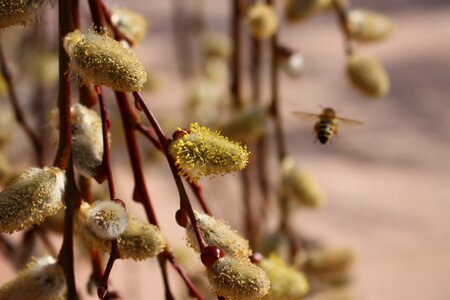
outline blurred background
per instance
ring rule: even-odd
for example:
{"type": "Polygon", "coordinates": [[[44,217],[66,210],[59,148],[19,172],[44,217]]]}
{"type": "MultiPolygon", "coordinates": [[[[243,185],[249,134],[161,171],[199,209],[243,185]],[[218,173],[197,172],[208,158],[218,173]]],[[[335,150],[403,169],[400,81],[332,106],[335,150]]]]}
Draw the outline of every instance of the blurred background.
{"type": "MultiPolygon", "coordinates": [[[[391,93],[383,99],[369,99],[354,91],[344,73],[345,60],[343,37],[333,13],[320,14],[301,24],[290,26],[282,24],[280,41],[301,52],[305,61],[305,71],[299,79],[294,80],[282,74],[280,92],[288,152],[300,166],[310,172],[322,187],[327,197],[325,205],[320,210],[301,210],[295,213],[295,229],[306,236],[315,238],[331,246],[351,248],[355,253],[356,259],[352,274],[351,292],[355,299],[372,300],[450,300],[448,280],[450,273],[450,186],[450,118],[449,113],[450,77],[450,5],[449,1],[383,0],[378,1],[352,0],[352,7],[370,9],[386,14],[395,20],[395,31],[390,39],[382,43],[358,46],[358,53],[376,56],[385,66],[391,78],[391,93]],[[321,107],[333,107],[344,117],[363,121],[363,126],[342,126],[339,134],[330,145],[320,145],[312,134],[314,122],[296,118],[291,111],[321,112],[321,107]]],[[[230,10],[229,1],[118,1],[104,1],[110,7],[125,6],[144,15],[149,23],[148,36],[135,48],[138,56],[146,66],[152,86],[143,93],[168,134],[178,127],[187,127],[191,121],[209,122],[196,119],[187,108],[192,91],[198,83],[198,77],[195,34],[188,30],[180,33],[191,38],[193,54],[180,53],[193,60],[184,63],[194,65],[194,71],[183,76],[177,61],[179,41],[175,44],[173,5],[181,5],[192,11],[194,4],[201,3],[204,28],[208,31],[228,35],[230,10]]],[[[182,257],[191,257],[192,251],[185,246],[183,229],[175,224],[174,214],[178,206],[178,195],[168,167],[162,156],[153,152],[148,142],[143,139],[142,148],[147,152],[146,179],[163,231],[175,251],[182,257]]],[[[143,262],[117,261],[112,274],[112,286],[129,299],[164,299],[161,277],[155,259],[143,262]]],[[[229,221],[233,228],[242,229],[239,175],[202,180],[205,196],[215,215],[229,221]]],[[[19,90],[21,102],[25,103],[35,96],[22,72],[21,61],[31,57],[33,48],[21,45],[21,38],[31,32],[32,28],[2,30],[1,38],[19,90]]],[[[120,145],[123,141],[119,116],[112,111],[113,133],[113,168],[119,195],[136,214],[145,217],[142,208],[130,200],[133,185],[128,158],[120,145]]],[[[14,126],[12,143],[7,148],[6,157],[18,172],[32,163],[29,145],[19,127],[14,126]]],[[[49,32],[41,38],[53,45],[55,9],[47,8],[39,23],[49,32]]],[[[78,287],[83,290],[89,274],[89,262],[80,258],[76,266],[78,287]]],[[[14,269],[1,257],[1,284],[13,277],[14,269]]],[[[170,269],[171,279],[179,294],[185,296],[186,292],[175,273],[170,269]]],[[[268,159],[271,171],[277,169],[273,137],[271,132],[271,155],[268,159]]],[[[187,269],[200,270],[200,263],[196,258],[186,259],[187,269]]],[[[224,96],[228,85],[224,82],[212,88],[213,92],[224,96]]],[[[48,110],[40,113],[47,124],[42,129],[43,135],[49,135],[48,110]]],[[[268,100],[269,74],[264,72],[264,100],[268,100]]],[[[45,92],[48,103],[55,103],[56,89],[45,92]]],[[[90,24],[87,6],[83,3],[82,13],[86,27],[90,24]]],[[[52,161],[54,147],[48,138],[48,163],[52,161]]],[[[204,113],[209,119],[222,117],[220,111],[204,113]]],[[[245,78],[244,98],[250,98],[249,81],[245,78]]],[[[26,106],[30,114],[38,109],[26,106]]],[[[111,100],[111,112],[116,103],[111,100]]],[[[264,64],[270,64],[267,56],[264,64]]],[[[83,256],[81,249],[77,255],[83,256]]]]}

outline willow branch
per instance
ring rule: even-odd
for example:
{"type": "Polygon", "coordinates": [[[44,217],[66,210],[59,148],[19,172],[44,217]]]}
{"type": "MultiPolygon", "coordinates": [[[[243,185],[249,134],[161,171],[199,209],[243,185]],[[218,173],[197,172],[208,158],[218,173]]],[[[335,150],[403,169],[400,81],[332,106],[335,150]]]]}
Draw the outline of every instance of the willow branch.
{"type": "Polygon", "coordinates": [[[348,55],[352,55],[355,51],[356,44],[352,36],[348,20],[349,20],[348,14],[348,10],[344,1],[340,0],[332,0],[334,9],[338,18],[338,21],[344,35],[345,39],[344,45],[346,54],[348,55]]]}

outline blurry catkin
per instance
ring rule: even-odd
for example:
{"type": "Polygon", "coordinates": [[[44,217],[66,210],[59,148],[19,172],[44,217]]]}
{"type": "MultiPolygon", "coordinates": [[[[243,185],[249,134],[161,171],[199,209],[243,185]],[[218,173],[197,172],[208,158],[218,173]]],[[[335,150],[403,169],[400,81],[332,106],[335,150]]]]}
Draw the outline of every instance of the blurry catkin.
{"type": "Polygon", "coordinates": [[[11,165],[3,150],[0,150],[0,186],[2,186],[12,178],[10,178],[12,170],[11,165]]]}
{"type": "Polygon", "coordinates": [[[129,10],[124,8],[113,8],[112,11],[111,21],[114,26],[116,26],[119,31],[136,44],[140,42],[145,36],[147,29],[147,22],[145,18],[140,14],[129,10]]]}
{"type": "Polygon", "coordinates": [[[267,300],[298,300],[303,298],[309,291],[309,284],[304,274],[293,268],[288,266],[276,255],[272,255],[267,259],[263,259],[260,264],[260,266],[266,273],[270,281],[271,288],[268,294],[262,299],[267,300]]]}
{"type": "Polygon", "coordinates": [[[108,240],[112,240],[118,238],[126,230],[128,223],[128,214],[123,206],[113,201],[105,200],[107,201],[95,201],[86,212],[86,226],[101,239],[108,240]]]}
{"type": "Polygon", "coordinates": [[[304,73],[305,67],[305,60],[302,54],[298,52],[294,52],[285,59],[281,64],[283,70],[289,77],[294,79],[298,78],[304,73]]]}
{"type": "Polygon", "coordinates": [[[254,141],[258,139],[265,131],[267,120],[267,114],[264,109],[257,105],[250,105],[243,108],[236,112],[231,119],[226,123],[220,126],[219,129],[222,134],[231,138],[234,140],[245,142],[254,141]]]}
{"type": "Polygon", "coordinates": [[[205,57],[210,58],[216,58],[226,60],[228,60],[231,54],[232,48],[229,39],[225,36],[215,33],[207,33],[202,36],[202,43],[203,53],[205,57]]]}
{"type": "Polygon", "coordinates": [[[283,192],[292,199],[297,201],[297,203],[304,207],[315,208],[322,206],[325,198],[322,191],[314,179],[307,173],[296,166],[295,161],[289,157],[283,160],[281,171],[281,179],[283,192]]]}
{"type": "Polygon", "coordinates": [[[189,132],[181,137],[173,141],[170,147],[170,152],[175,159],[175,162],[181,172],[190,182],[198,182],[202,177],[217,174],[224,174],[231,173],[244,169],[248,163],[249,153],[246,148],[235,142],[230,141],[227,137],[221,136],[218,132],[214,132],[207,128],[201,126],[197,123],[192,123],[189,132]]]}
{"type": "MultiPolygon", "coordinates": [[[[166,245],[166,241],[157,227],[151,224],[144,222],[129,214],[128,217],[128,225],[122,235],[116,239],[121,258],[126,259],[143,260],[157,255],[162,252],[166,245]]],[[[78,214],[79,228],[78,228],[83,239],[90,248],[96,249],[101,253],[109,253],[111,249],[111,241],[100,237],[91,229],[88,221],[90,205],[86,203],[83,203],[78,214]]]]}
{"type": "Polygon", "coordinates": [[[285,7],[285,16],[287,21],[291,23],[298,22],[302,21],[312,16],[317,13],[327,9],[332,5],[332,0],[288,0],[285,7]]]}
{"type": "Polygon", "coordinates": [[[10,142],[13,131],[13,127],[15,124],[14,114],[10,108],[3,105],[3,102],[0,106],[0,148],[4,147],[10,142]]]}
{"type": "Polygon", "coordinates": [[[42,257],[31,263],[17,275],[17,277],[0,287],[0,299],[5,300],[62,300],[66,299],[66,285],[65,276],[63,270],[52,257],[42,257]]]}
{"type": "MultiPolygon", "coordinates": [[[[249,242],[242,237],[235,231],[232,230],[225,222],[203,213],[195,212],[196,218],[206,244],[218,246],[220,248],[224,251],[225,255],[236,257],[248,258],[252,255],[252,251],[249,246],[249,242]]],[[[196,252],[200,253],[200,251],[194,231],[191,225],[188,225],[187,229],[187,242],[196,252]]]]}
{"type": "Polygon", "coordinates": [[[307,276],[312,278],[312,279],[330,283],[336,283],[345,282],[348,278],[350,269],[354,260],[354,256],[351,250],[345,249],[319,249],[308,254],[303,266],[303,269],[307,276]]]}
{"type": "Polygon", "coordinates": [[[21,25],[25,26],[33,24],[36,20],[40,9],[45,0],[0,0],[0,29],[16,25],[21,25]]]}
{"type": "Polygon", "coordinates": [[[56,167],[46,167],[42,168],[30,168],[24,172],[15,177],[12,181],[0,194],[0,232],[9,233],[30,228],[34,225],[43,222],[45,218],[56,213],[63,206],[62,199],[66,179],[64,171],[56,167]]]}
{"type": "Polygon", "coordinates": [[[380,64],[378,60],[371,58],[360,56],[355,54],[348,57],[346,69],[347,69],[347,74],[354,87],[368,96],[373,97],[384,97],[389,91],[390,87],[390,83],[388,75],[382,64],[380,64]]]}
{"type": "Polygon", "coordinates": [[[390,36],[394,29],[394,22],[388,17],[384,15],[374,12],[365,10],[350,10],[348,16],[348,22],[349,28],[353,38],[358,41],[363,42],[372,42],[384,40],[390,36]]]}
{"type": "Polygon", "coordinates": [[[0,73],[0,100],[8,94],[8,88],[5,80],[3,76],[0,73]]]}
{"type": "Polygon", "coordinates": [[[269,38],[276,32],[278,24],[277,16],[272,6],[263,3],[259,3],[250,7],[247,13],[247,21],[251,34],[256,38],[262,40],[269,38]]]}
{"type": "Polygon", "coordinates": [[[64,47],[70,59],[70,68],[85,82],[93,82],[94,84],[107,86],[116,91],[123,92],[132,92],[140,90],[143,86],[147,79],[147,75],[143,66],[139,61],[133,51],[125,48],[122,44],[107,36],[93,33],[89,33],[85,35],[77,31],[67,34],[64,40],[64,47]]]}
{"type": "Polygon", "coordinates": [[[270,282],[265,273],[262,269],[255,265],[247,258],[235,258],[227,256],[218,259],[207,272],[208,278],[210,282],[211,288],[216,294],[225,297],[226,299],[241,300],[260,299],[268,293],[270,286],[270,282]]]}

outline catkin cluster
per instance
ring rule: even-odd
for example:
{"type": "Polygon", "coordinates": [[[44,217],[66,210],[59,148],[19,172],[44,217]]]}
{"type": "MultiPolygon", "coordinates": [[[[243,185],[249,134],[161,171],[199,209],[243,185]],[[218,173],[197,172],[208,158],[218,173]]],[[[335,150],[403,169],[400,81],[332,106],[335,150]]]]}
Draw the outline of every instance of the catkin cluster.
{"type": "Polygon", "coordinates": [[[9,233],[31,228],[33,225],[42,223],[47,217],[57,213],[63,206],[62,198],[65,186],[66,179],[64,171],[56,167],[46,167],[42,168],[30,168],[17,176],[5,188],[0,194],[0,232],[9,233]]]}
{"type": "Polygon", "coordinates": [[[190,129],[188,133],[173,141],[170,147],[170,152],[175,159],[175,162],[179,169],[181,174],[185,176],[190,182],[197,182],[203,177],[216,174],[222,174],[231,173],[244,169],[248,163],[249,153],[246,148],[235,142],[230,141],[227,137],[222,136],[217,132],[213,132],[207,128],[196,123],[190,125],[190,129]]]}
{"type": "Polygon", "coordinates": [[[65,36],[64,43],[64,48],[70,58],[70,67],[85,83],[92,82],[98,85],[105,85],[116,91],[123,92],[132,92],[139,91],[147,80],[147,74],[143,66],[139,61],[133,51],[124,47],[124,45],[106,35],[102,35],[94,33],[83,34],[77,30],[65,36]]]}

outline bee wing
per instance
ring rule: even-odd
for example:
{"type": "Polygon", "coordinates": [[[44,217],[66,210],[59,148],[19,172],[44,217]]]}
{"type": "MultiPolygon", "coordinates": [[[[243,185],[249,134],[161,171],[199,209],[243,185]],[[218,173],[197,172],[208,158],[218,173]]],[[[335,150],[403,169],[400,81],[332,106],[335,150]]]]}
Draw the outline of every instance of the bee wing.
{"type": "Polygon", "coordinates": [[[293,114],[300,118],[304,119],[315,120],[321,116],[318,114],[303,112],[298,111],[294,111],[293,114]]]}
{"type": "Polygon", "coordinates": [[[364,124],[363,122],[355,120],[345,118],[337,117],[338,120],[344,124],[349,125],[360,125],[364,124]]]}

